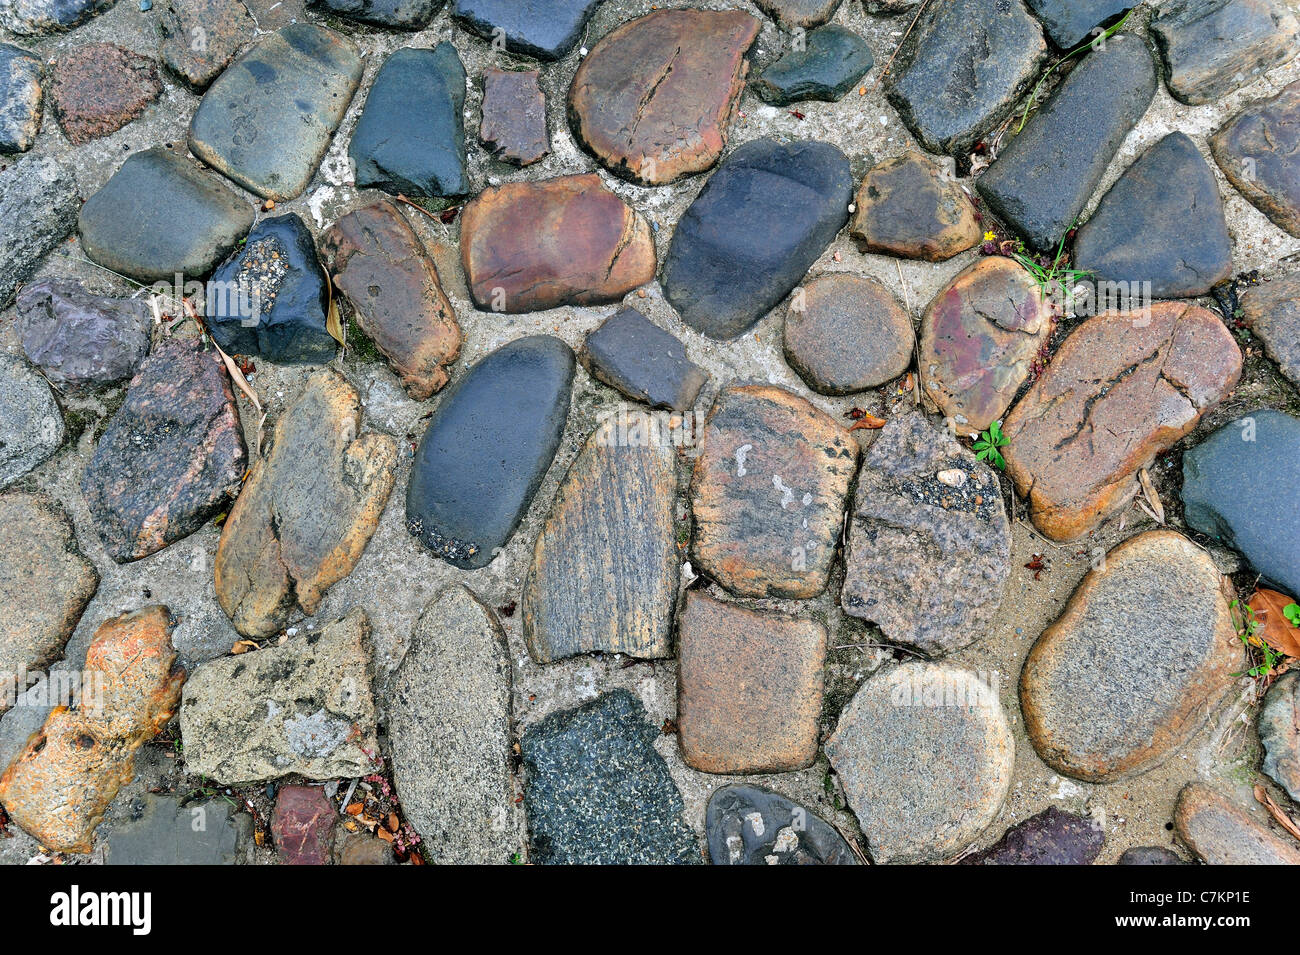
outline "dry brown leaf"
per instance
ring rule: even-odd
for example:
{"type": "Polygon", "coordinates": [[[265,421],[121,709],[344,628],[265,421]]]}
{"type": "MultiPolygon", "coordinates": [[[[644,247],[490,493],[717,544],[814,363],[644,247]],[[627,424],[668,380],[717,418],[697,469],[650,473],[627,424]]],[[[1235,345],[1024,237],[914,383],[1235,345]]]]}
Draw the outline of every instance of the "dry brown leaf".
{"type": "Polygon", "coordinates": [[[861,429],[870,429],[874,430],[883,428],[887,424],[886,420],[875,416],[865,412],[861,419],[857,420],[849,429],[851,431],[861,429]]]}
{"type": "Polygon", "coordinates": [[[400,826],[400,822],[396,813],[390,811],[387,815],[384,821],[384,827],[390,832],[396,833],[400,826]]]}
{"type": "Polygon", "coordinates": [[[392,833],[383,828],[378,828],[375,833],[379,838],[388,843],[392,843],[395,837],[392,833]]]}
{"type": "Polygon", "coordinates": [[[1281,808],[1262,785],[1256,784],[1254,788],[1254,795],[1258,802],[1265,807],[1277,822],[1289,833],[1298,840],[1300,840],[1300,826],[1285,812],[1281,808]]]}
{"type": "Polygon", "coordinates": [[[255,641],[249,640],[241,640],[236,642],[232,648],[231,653],[236,655],[241,654],[258,649],[258,645],[255,641]]]}
{"type": "Polygon", "coordinates": [[[1146,500],[1150,506],[1150,515],[1161,525],[1165,524],[1165,512],[1163,506],[1151,480],[1147,470],[1144,468],[1139,471],[1138,477],[1146,500]]]}
{"type": "Polygon", "coordinates": [[[346,807],[346,813],[351,816],[360,816],[364,810],[364,804],[360,802],[354,802],[346,807]]]}
{"type": "Polygon", "coordinates": [[[333,283],[327,280],[327,286],[329,290],[329,303],[327,313],[327,330],[341,345],[345,345],[338,305],[334,292],[333,283]]]}
{"type": "Polygon", "coordinates": [[[1295,601],[1283,594],[1272,590],[1260,588],[1248,600],[1249,606],[1259,624],[1256,636],[1261,638],[1276,651],[1292,658],[1300,658],[1300,629],[1291,624],[1283,612],[1284,608],[1295,601]]]}

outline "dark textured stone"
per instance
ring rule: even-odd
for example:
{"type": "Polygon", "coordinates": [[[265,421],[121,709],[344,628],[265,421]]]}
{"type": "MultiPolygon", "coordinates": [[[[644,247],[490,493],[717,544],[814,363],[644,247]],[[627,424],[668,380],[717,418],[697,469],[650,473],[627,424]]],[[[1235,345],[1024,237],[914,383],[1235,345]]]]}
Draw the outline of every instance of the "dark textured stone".
{"type": "Polygon", "coordinates": [[[186,802],[177,797],[147,793],[125,805],[125,818],[118,822],[106,841],[106,865],[235,865],[248,841],[253,820],[246,814],[239,814],[230,801],[219,798],[206,802],[186,802]]]}
{"type": "Polygon", "coordinates": [[[0,25],[17,34],[25,36],[37,36],[65,32],[87,21],[113,6],[116,0],[5,0],[0,6],[0,25]]]}
{"type": "Polygon", "coordinates": [[[238,493],[248,460],[231,382],[220,357],[196,339],[170,339],[157,345],[132,379],[124,404],[108,422],[80,483],[93,523],[110,556],[119,563],[140,559],[194,532],[214,516],[228,498],[238,493]]]}
{"type": "Polygon", "coordinates": [[[1187,864],[1178,854],[1169,849],[1161,847],[1135,847],[1125,851],[1117,861],[1116,865],[1180,865],[1187,864]]]}
{"type": "Polygon", "coordinates": [[[321,248],[333,277],[334,285],[350,302],[357,325],[395,369],[412,399],[425,400],[449,381],[449,368],[458,356],[463,337],[453,309],[442,289],[435,264],[413,229],[392,202],[384,200],[346,214],[321,235],[321,248]]]}
{"type": "Polygon", "coordinates": [[[818,26],[829,21],[843,0],[755,0],[755,5],[785,29],[808,28],[818,26]]]}
{"type": "Polygon", "coordinates": [[[655,418],[643,412],[623,411],[599,422],[559,487],[550,512],[535,542],[532,560],[524,580],[521,607],[524,638],[534,661],[548,663],[584,652],[620,653],[639,658],[660,658],[672,655],[672,618],[681,573],[675,530],[677,453],[667,435],[659,433],[655,418]]]}
{"type": "Polygon", "coordinates": [[[776,792],[762,787],[738,784],[721,787],[710,796],[706,809],[705,826],[711,863],[715,865],[857,865],[858,861],[849,845],[834,827],[809,810],[776,792]]]}
{"type": "Polygon", "coordinates": [[[1074,242],[1075,267],[1091,272],[1093,280],[1134,284],[1151,283],[1150,297],[1176,298],[1202,295],[1232,273],[1232,250],[1221,197],[1214,174],[1189,137],[1175,131],[1149,148],[1126,170],[1105,195],[1089,220],[1079,229],[1074,242]]]}
{"type": "Polygon", "coordinates": [[[877,623],[887,639],[933,657],[952,652],[984,637],[1002,602],[1010,575],[1011,533],[997,479],[992,470],[945,433],[933,428],[919,412],[890,420],[865,456],[848,527],[842,605],[847,614],[877,623]]]}
{"type": "Polygon", "coordinates": [[[0,353],[0,489],[24,476],[52,456],[62,444],[66,432],[62,413],[47,382],[20,357],[0,353]]]}
{"type": "Polygon", "coordinates": [[[1065,812],[1053,806],[1009,828],[999,841],[987,849],[962,859],[962,865],[1092,865],[1104,847],[1105,833],[1094,819],[1065,812]]]}
{"type": "Polygon", "coordinates": [[[734,338],[752,326],[791,292],[846,222],[852,194],[852,180],[847,159],[837,148],[825,142],[801,141],[785,144],[765,138],[739,146],[714,174],[678,222],[661,276],[665,295],[688,325],[716,339],[734,338]]]}
{"type": "Polygon", "coordinates": [[[307,22],[298,22],[269,35],[227,68],[203,96],[190,124],[188,143],[194,156],[261,197],[278,201],[297,198],[306,188],[321,161],[361,79],[363,66],[358,48],[349,39],[307,22]]]}
{"type": "Polygon", "coordinates": [[[417,449],[406,499],[407,528],[435,555],[462,569],[484,568],[508,542],[526,512],[558,448],[568,413],[575,358],[569,347],[556,338],[538,335],[516,340],[491,353],[468,371],[443,397],[417,449]]]}
{"type": "Polygon", "coordinates": [[[520,166],[527,166],[540,160],[550,153],[545,97],[539,85],[540,71],[507,70],[488,68],[483,73],[482,118],[479,135],[482,142],[497,159],[520,166]]]}
{"type": "Polygon", "coordinates": [[[765,69],[760,76],[748,84],[762,100],[780,106],[804,100],[836,102],[849,92],[874,64],[874,59],[866,43],[859,35],[848,29],[832,25],[812,31],[803,40],[803,47],[791,50],[765,69]]]}
{"type": "Polygon", "coordinates": [[[69,142],[78,145],[115,132],[140,115],[162,93],[162,86],[151,59],[111,43],[93,43],[80,46],[60,58],[54,66],[51,87],[51,99],[54,113],[69,142]]]}
{"type": "Polygon", "coordinates": [[[1262,770],[1289,794],[1293,800],[1300,800],[1300,674],[1294,671],[1284,675],[1274,683],[1265,696],[1258,720],[1259,737],[1265,751],[1262,770]]]}
{"type": "Polygon", "coordinates": [[[375,25],[406,30],[423,30],[444,5],[444,0],[310,0],[310,4],[330,14],[375,25]]]}
{"type": "Polygon", "coordinates": [[[1300,844],[1280,830],[1270,829],[1263,807],[1254,806],[1248,811],[1219,792],[1201,783],[1195,782],[1186,785],[1179,794],[1173,818],[1176,833],[1184,844],[1209,865],[1300,865],[1300,844]]]}
{"type": "Polygon", "coordinates": [[[606,320],[588,335],[580,355],[582,362],[593,376],[633,399],[655,407],[684,412],[692,407],[699,392],[708,379],[708,373],[689,360],[685,347],[675,336],[655,325],[635,308],[625,308],[606,320]]]}
{"type": "Polygon", "coordinates": [[[1294,236],[1300,237],[1300,79],[1285,88],[1277,96],[1253,104],[1227,122],[1209,141],[1212,154],[1225,175],[1235,188],[1279,227],[1294,236]]]}
{"type": "Polygon", "coordinates": [[[157,21],[160,40],[159,59],[180,81],[196,93],[204,90],[229,64],[244,43],[255,35],[256,24],[241,0],[168,0],[157,21]]]}
{"type": "Polygon", "coordinates": [[[25,152],[33,146],[41,124],[43,96],[42,76],[43,64],[37,56],[10,44],[0,43],[0,154],[25,152]]]}
{"type": "Polygon", "coordinates": [[[271,828],[281,863],[289,865],[324,865],[329,864],[334,830],[339,817],[331,801],[319,787],[291,785],[279,789],[271,820],[271,828]]]}
{"type": "Polygon", "coordinates": [[[1150,30],[1164,58],[1168,88],[1175,98],[1192,106],[1212,102],[1254,81],[1267,71],[1293,58],[1300,49],[1300,26],[1287,5],[1270,0],[1170,0],[1151,21],[1150,30]]]}
{"type": "Polygon", "coordinates": [[[1187,525],[1240,551],[1267,582],[1288,594],[1300,598],[1300,509],[1295,505],[1300,498],[1300,419],[1265,408],[1225,426],[1184,454],[1182,498],[1187,525]],[[1268,475],[1265,480],[1243,480],[1243,475],[1268,475]]]}
{"type": "Polygon", "coordinates": [[[886,82],[886,94],[908,127],[928,151],[953,154],[961,164],[983,135],[1007,117],[1035,78],[1048,50],[1040,28],[1019,0],[952,0],[927,7],[886,82]]]}
{"type": "Polygon", "coordinates": [[[235,247],[253,224],[253,208],[246,200],[178,152],[156,147],[131,155],[101,189],[83,204],[78,223],[83,248],[90,260],[143,282],[174,279],[177,274],[197,278],[208,275],[235,247]],[[186,223],[184,230],[175,228],[177,221],[186,223]]]}
{"type": "Polygon", "coordinates": [[[235,255],[215,271],[208,286],[208,300],[204,318],[207,330],[226,353],[255,356],[278,363],[324,363],[334,358],[338,343],[326,328],[330,294],[311,231],[297,214],[290,213],[259,221],[235,255]]]}
{"type": "Polygon", "coordinates": [[[602,0],[452,0],[452,16],[463,26],[489,41],[502,42],[507,51],[548,61],[561,59],[576,45],[587,22],[602,0]]]}
{"type": "Polygon", "coordinates": [[[139,299],[121,299],[85,292],[81,283],[65,280],[46,280],[23,287],[17,302],[17,327],[25,353],[51,383],[65,392],[77,393],[116,383],[130,377],[150,346],[153,321],[149,308],[139,299]]]}
{"type": "Polygon", "coordinates": [[[1247,289],[1240,300],[1242,318],[1250,329],[1262,342],[1268,357],[1278,365],[1280,371],[1300,389],[1300,271],[1287,275],[1275,276],[1265,284],[1247,289]]]}
{"type": "Polygon", "coordinates": [[[434,49],[403,48],[390,55],[376,75],[347,150],[356,168],[356,185],[414,197],[453,197],[470,192],[466,171],[466,152],[463,115],[466,87],[466,73],[454,46],[444,41],[434,49]]]}
{"type": "Polygon", "coordinates": [[[1040,22],[1046,34],[1060,48],[1070,50],[1100,34],[1092,32],[1102,25],[1114,20],[1131,7],[1136,5],[1137,0],[1026,0],[1030,9],[1040,22]]]}
{"type": "Polygon", "coordinates": [[[298,612],[310,616],[316,612],[328,588],[351,572],[374,532],[394,484],[398,452],[395,440],[387,435],[361,432],[361,406],[356,390],[336,371],[326,368],[311,375],[302,392],[276,421],[270,450],[258,459],[224,525],[215,560],[215,588],[218,601],[240,634],[261,639],[277,632],[298,612]]]}
{"type": "Polygon", "coordinates": [[[53,158],[30,156],[0,171],[0,308],[7,308],[13,301],[17,288],[38,266],[42,258],[64,240],[76,224],[80,199],[75,173],[67,164],[53,158]]]}
{"type": "Polygon", "coordinates": [[[660,730],[646,721],[642,705],[626,690],[616,690],[576,709],[553,713],[525,731],[520,742],[526,779],[525,807],[529,825],[532,863],[549,864],[685,864],[701,862],[695,834],[682,818],[683,802],[663,759],[652,746],[660,730]]]}
{"type": "Polygon", "coordinates": [[[974,205],[956,181],[945,175],[945,171],[921,153],[910,148],[904,155],[887,160],[869,169],[855,198],[856,208],[849,228],[861,251],[934,261],[944,261],[979,244],[982,234],[974,205]]]}
{"type": "Polygon", "coordinates": [[[1081,214],[1125,138],[1150,105],[1158,84],[1154,62],[1140,36],[1120,35],[1109,40],[1104,48],[1086,55],[1016,137],[1005,145],[991,167],[977,180],[977,187],[991,209],[1035,248],[1053,251],[1081,214]],[[1094,108],[1100,102],[1108,104],[1104,110],[1094,108]]]}

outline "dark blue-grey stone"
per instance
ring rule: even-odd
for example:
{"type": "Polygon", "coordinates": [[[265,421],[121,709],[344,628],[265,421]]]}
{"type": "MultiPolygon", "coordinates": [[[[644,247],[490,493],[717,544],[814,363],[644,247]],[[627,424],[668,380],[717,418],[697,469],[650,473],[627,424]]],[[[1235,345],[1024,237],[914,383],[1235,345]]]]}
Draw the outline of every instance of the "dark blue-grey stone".
{"type": "Polygon", "coordinates": [[[356,165],[356,185],[414,197],[462,196],[471,190],[466,176],[466,153],[463,112],[466,90],[466,72],[452,43],[442,42],[434,49],[404,48],[393,53],[378,72],[350,142],[349,155],[356,165]]]}
{"type": "Polygon", "coordinates": [[[486,567],[511,537],[528,508],[558,448],[568,413],[575,358],[569,346],[554,337],[537,335],[513,341],[485,357],[446,392],[416,451],[406,502],[408,530],[437,556],[464,570],[486,567]]]}
{"type": "Polygon", "coordinates": [[[1047,35],[1057,46],[1068,50],[1093,37],[1093,29],[1115,18],[1136,4],[1137,0],[1027,0],[1028,5],[1040,22],[1047,35]]]}
{"type": "Polygon", "coordinates": [[[874,66],[873,56],[865,41],[857,33],[842,27],[833,25],[817,29],[806,35],[803,48],[791,50],[767,68],[749,85],[763,101],[776,105],[786,105],[803,100],[838,101],[874,66]]]}
{"type": "Polygon", "coordinates": [[[1135,847],[1127,850],[1117,860],[1117,865],[1185,865],[1185,861],[1170,849],[1161,847],[1135,847]]]}
{"type": "Polygon", "coordinates": [[[443,6],[445,0],[309,0],[310,5],[340,17],[392,28],[410,30],[423,30],[443,6]]]}
{"type": "Polygon", "coordinates": [[[106,863],[110,865],[234,865],[251,832],[253,819],[246,814],[237,814],[233,804],[223,799],[186,804],[175,796],[146,794],[124,804],[125,818],[118,822],[106,840],[106,863]]]}
{"type": "Polygon", "coordinates": [[[0,153],[14,153],[23,152],[31,148],[39,131],[42,114],[43,89],[41,83],[43,68],[41,60],[33,54],[12,45],[0,43],[0,153]]]}
{"type": "Polygon", "coordinates": [[[338,343],[326,328],[330,294],[311,231],[297,214],[292,213],[259,221],[235,256],[218,268],[209,283],[205,325],[217,344],[228,354],[256,356],[278,363],[323,363],[333,359],[338,343]]]}
{"type": "Polygon", "coordinates": [[[117,0],[0,0],[0,24],[17,35],[38,36],[67,31],[89,20],[112,6],[117,0]]]}
{"type": "Polygon", "coordinates": [[[528,820],[532,862],[543,864],[689,864],[701,862],[695,834],[682,818],[683,802],[664,761],[652,745],[660,730],[646,721],[641,703],[625,690],[617,690],[575,709],[551,714],[523,733],[521,748],[525,773],[525,809],[528,820]]]}
{"type": "Polygon", "coordinates": [[[453,0],[452,16],[468,29],[491,42],[501,37],[507,51],[549,61],[561,59],[575,46],[586,24],[602,0],[453,0]]]}
{"type": "Polygon", "coordinates": [[[1103,830],[1092,818],[1064,812],[1053,806],[1009,828],[999,841],[982,852],[971,855],[962,860],[963,865],[1091,865],[1104,847],[1105,839],[1103,830]]]}
{"type": "Polygon", "coordinates": [[[711,795],[706,809],[705,828],[711,862],[715,865],[857,865],[858,861],[848,844],[833,826],[804,807],[769,789],[747,785],[730,785],[718,789],[711,795]]]}
{"type": "Polygon", "coordinates": [[[1032,246],[1045,250],[1054,248],[1082,212],[1127,134],[1144,114],[1153,99],[1157,85],[1156,66],[1142,39],[1130,35],[1111,39],[1103,49],[1087,54],[980,178],[976,186],[991,208],[1032,246]],[[1106,109],[1096,109],[1098,103],[1106,103],[1106,109]]]}
{"type": "Polygon", "coordinates": [[[1231,247],[1222,200],[1213,171],[1187,135],[1175,131],[1154,144],[1127,169],[1105,195],[1089,220],[1077,231],[1074,247],[1075,267],[1093,273],[1092,279],[1101,282],[1151,283],[1150,295],[1155,298],[1178,298],[1202,295],[1232,274],[1231,247]]]}
{"type": "Polygon", "coordinates": [[[663,269],[662,283],[666,297],[687,324],[716,339],[732,338],[744,332],[788,295],[847,221],[853,186],[847,157],[834,145],[817,141],[780,142],[765,138],[741,145],[723,162],[679,221],[663,269]]]}
{"type": "Polygon", "coordinates": [[[1291,596],[1300,598],[1300,420],[1278,411],[1264,409],[1230,423],[1184,454],[1182,498],[1187,525],[1241,552],[1268,584],[1291,596]]]}
{"type": "Polygon", "coordinates": [[[689,360],[684,345],[673,335],[655,325],[636,309],[629,307],[617,313],[588,335],[580,357],[593,376],[633,399],[650,405],[684,412],[692,406],[702,386],[708,379],[708,373],[689,360]]]}

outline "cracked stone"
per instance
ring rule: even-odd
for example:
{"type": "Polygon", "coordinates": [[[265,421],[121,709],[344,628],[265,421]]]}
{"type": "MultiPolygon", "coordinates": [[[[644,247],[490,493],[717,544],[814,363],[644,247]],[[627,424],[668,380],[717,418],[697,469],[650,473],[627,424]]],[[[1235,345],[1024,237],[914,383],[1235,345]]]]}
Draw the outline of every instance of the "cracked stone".
{"type": "Polygon", "coordinates": [[[484,71],[482,117],[479,135],[482,143],[496,158],[523,167],[539,161],[551,152],[547,125],[545,97],[539,85],[540,73],[536,70],[526,71],[489,68],[484,71]]]}
{"type": "Polygon", "coordinates": [[[0,488],[7,486],[30,472],[55,454],[62,445],[66,432],[62,413],[47,382],[20,357],[0,353],[0,488]]]}
{"type": "Polygon", "coordinates": [[[85,291],[81,283],[65,280],[46,280],[25,286],[18,297],[16,326],[26,355],[50,382],[64,392],[75,394],[117,383],[131,376],[150,348],[153,321],[151,312],[141,300],[101,296],[85,291]]]}
{"type": "Polygon", "coordinates": [[[453,17],[461,25],[488,41],[502,44],[506,51],[546,61],[558,60],[567,55],[577,43],[593,13],[603,0],[453,0],[451,11],[453,17]]]}
{"type": "Polygon", "coordinates": [[[715,865],[857,865],[858,861],[849,845],[833,826],[800,804],[764,787],[745,785],[728,785],[714,791],[707,804],[705,826],[711,863],[715,865]]]}
{"type": "Polygon", "coordinates": [[[75,226],[81,201],[74,170],[64,162],[46,157],[28,156],[0,171],[0,308],[7,308],[13,301],[18,287],[36,270],[42,259],[65,239],[75,226]]]}
{"type": "Polygon", "coordinates": [[[962,865],[1092,865],[1102,850],[1105,842],[1105,832],[1092,817],[1072,814],[1051,806],[1045,810],[1010,827],[999,841],[987,849],[962,859],[962,865]]]}
{"type": "Polygon", "coordinates": [[[944,173],[943,169],[919,152],[909,149],[904,155],[881,162],[867,172],[855,200],[856,209],[849,230],[862,253],[871,252],[936,262],[946,260],[977,245],[983,233],[974,206],[958,184],[944,173]]]}
{"type": "Polygon", "coordinates": [[[691,408],[709,376],[706,371],[689,360],[685,347],[679,339],[655,325],[639,311],[629,307],[616,313],[587,335],[580,357],[589,372],[598,380],[615,388],[633,400],[643,402],[653,407],[685,412],[691,408]]]}
{"type": "Polygon", "coordinates": [[[16,46],[0,43],[0,153],[21,153],[31,148],[39,131],[42,117],[43,89],[42,83],[43,65],[40,58],[16,46]]]}
{"type": "Polygon", "coordinates": [[[1253,104],[1232,118],[1210,138],[1211,152],[1229,182],[1249,201],[1279,227],[1293,236],[1300,237],[1300,80],[1296,80],[1273,97],[1253,104]]]}
{"type": "Polygon", "coordinates": [[[289,865],[326,865],[330,863],[334,830],[338,820],[338,814],[331,801],[318,786],[285,786],[279,790],[271,820],[271,830],[281,863],[289,865]]]}
{"type": "Polygon", "coordinates": [[[193,92],[202,92],[227,67],[247,39],[253,35],[258,27],[241,0],[169,0],[158,18],[159,58],[166,68],[193,92]]]}
{"type": "Polygon", "coordinates": [[[162,92],[162,86],[151,59],[110,43],[93,43],[80,46],[61,57],[54,66],[51,93],[53,111],[69,142],[78,145],[113,133],[139,116],[162,92]]]}
{"type": "Polygon", "coordinates": [[[1173,819],[1176,833],[1182,842],[1202,860],[1211,865],[1300,865],[1300,846],[1293,840],[1258,817],[1263,815],[1262,807],[1255,806],[1248,811],[1221,793],[1201,783],[1191,782],[1179,792],[1173,819]]]}

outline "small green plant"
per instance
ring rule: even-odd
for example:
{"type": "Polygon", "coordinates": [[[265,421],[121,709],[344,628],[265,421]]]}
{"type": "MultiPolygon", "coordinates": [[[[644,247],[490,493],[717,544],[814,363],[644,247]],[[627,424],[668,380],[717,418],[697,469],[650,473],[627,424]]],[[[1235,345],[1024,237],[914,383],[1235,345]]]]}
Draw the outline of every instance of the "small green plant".
{"type": "Polygon", "coordinates": [[[1295,627],[1300,627],[1300,604],[1292,602],[1283,608],[1283,613],[1287,620],[1295,627]]]}
{"type": "Polygon", "coordinates": [[[986,461],[1001,470],[1005,470],[1006,462],[999,448],[1009,445],[1009,439],[1002,433],[1002,424],[1000,420],[992,423],[989,428],[981,433],[973,445],[977,458],[986,461]]]}
{"type": "Polygon", "coordinates": [[[1083,279],[1092,274],[1090,270],[1075,269],[1068,265],[1064,249],[1066,238],[1073,227],[1061,237],[1054,255],[1050,261],[1044,256],[1035,256],[1017,239],[1015,250],[1010,253],[1011,257],[1032,275],[1044,296],[1054,300],[1059,295],[1065,297],[1070,296],[1070,291],[1083,279]]]}
{"type": "Polygon", "coordinates": [[[1098,36],[1086,41],[1067,53],[1043,74],[1032,91],[1025,105],[1018,125],[1015,130],[1017,134],[1023,129],[1031,113],[1038,103],[1039,94],[1044,84],[1053,73],[1062,65],[1085,50],[1094,47],[1099,48],[1125,25],[1133,11],[1131,9],[1121,20],[1098,36]]]}
{"type": "MultiPolygon", "coordinates": [[[[1244,672],[1257,679],[1267,678],[1273,674],[1275,668],[1282,661],[1282,656],[1257,635],[1262,625],[1249,605],[1243,604],[1238,600],[1233,600],[1230,605],[1237,628],[1238,637],[1246,648],[1251,660],[1260,660],[1257,664],[1244,672]]],[[[1297,607],[1296,613],[1300,617],[1300,606],[1293,604],[1284,609],[1284,614],[1292,607],[1297,607]]],[[[1288,620],[1293,619],[1288,613],[1288,620]]]]}

